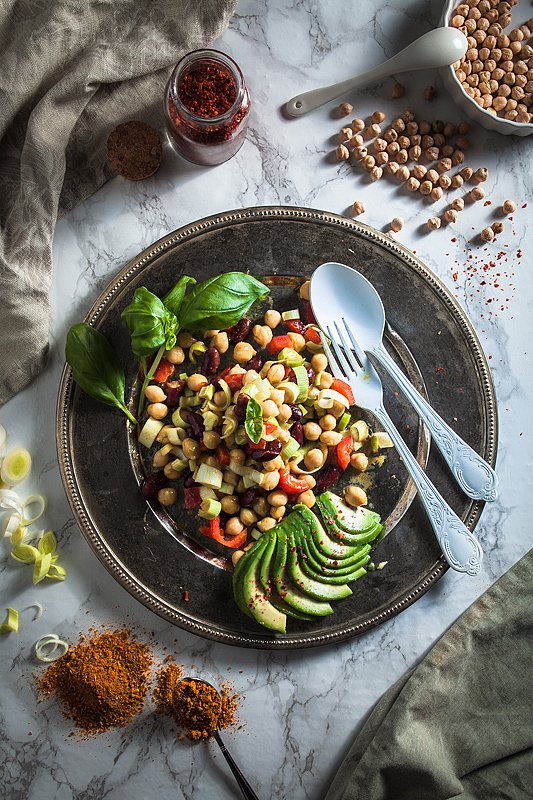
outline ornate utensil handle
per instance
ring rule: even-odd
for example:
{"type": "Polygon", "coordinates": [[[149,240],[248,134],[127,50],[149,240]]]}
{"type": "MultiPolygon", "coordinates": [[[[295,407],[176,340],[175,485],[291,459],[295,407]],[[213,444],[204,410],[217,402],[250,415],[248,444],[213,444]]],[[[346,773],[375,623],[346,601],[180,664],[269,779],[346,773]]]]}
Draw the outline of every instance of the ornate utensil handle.
{"type": "Polygon", "coordinates": [[[497,496],[498,477],[488,463],[478,454],[451,428],[444,421],[415,388],[383,347],[366,351],[374,356],[392,376],[408,398],[420,417],[428,426],[433,440],[440,450],[461,489],[470,497],[477,500],[494,501],[497,496]]]}
{"type": "Polygon", "coordinates": [[[453,569],[472,575],[478,574],[483,556],[483,552],[478,541],[443,499],[420,466],[405,443],[385,409],[382,403],[379,408],[375,408],[374,412],[389,434],[408,471],[412,478],[419,493],[440,546],[448,562],[453,569]]]}
{"type": "Polygon", "coordinates": [[[244,797],[247,800],[260,800],[242,773],[226,747],[220,735],[218,729],[215,732],[215,738],[238,784],[244,797]]]}

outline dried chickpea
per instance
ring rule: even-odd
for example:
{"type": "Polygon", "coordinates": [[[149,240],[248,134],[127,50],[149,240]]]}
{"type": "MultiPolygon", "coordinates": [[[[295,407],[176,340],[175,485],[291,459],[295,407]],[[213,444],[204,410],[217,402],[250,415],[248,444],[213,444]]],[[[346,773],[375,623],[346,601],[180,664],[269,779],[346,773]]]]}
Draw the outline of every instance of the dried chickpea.
{"type": "Polygon", "coordinates": [[[451,208],[453,209],[448,209],[444,214],[444,218],[446,222],[450,223],[454,223],[457,221],[458,213],[455,209],[451,208]]]}
{"type": "Polygon", "coordinates": [[[452,209],[456,211],[460,211],[464,209],[464,200],[461,198],[455,198],[452,202],[452,209]]]}
{"type": "Polygon", "coordinates": [[[423,181],[420,186],[420,193],[424,196],[429,196],[431,193],[433,189],[433,184],[429,180],[423,181]]]}
{"type": "Polygon", "coordinates": [[[391,227],[394,232],[398,232],[403,229],[404,225],[404,221],[403,218],[399,217],[395,217],[391,222],[391,227]]]}
{"type": "Polygon", "coordinates": [[[403,164],[407,163],[409,159],[409,155],[407,150],[405,149],[400,149],[396,155],[396,159],[398,163],[403,164]]]}
{"type": "Polygon", "coordinates": [[[395,131],[398,134],[404,131],[405,129],[405,121],[401,118],[396,118],[391,124],[391,129],[395,131]]]}
{"type": "Polygon", "coordinates": [[[351,127],[354,132],[355,133],[359,133],[364,130],[365,126],[364,120],[360,119],[354,119],[353,121],[352,119],[351,127]]]}
{"type": "Polygon", "coordinates": [[[344,497],[345,502],[353,507],[357,507],[365,505],[368,503],[367,496],[363,489],[357,486],[352,485],[347,488],[344,497]]]}
{"type": "Polygon", "coordinates": [[[480,235],[483,241],[489,242],[493,240],[495,235],[493,230],[492,227],[488,227],[482,230],[480,235]]]}
{"type": "Polygon", "coordinates": [[[378,153],[386,150],[387,145],[387,141],[382,138],[378,138],[373,142],[373,146],[374,150],[378,153]]]}
{"type": "Polygon", "coordinates": [[[406,181],[409,179],[410,175],[409,170],[407,166],[404,165],[400,167],[399,168],[396,173],[397,178],[402,181],[406,181]]]}
{"type": "Polygon", "coordinates": [[[389,161],[386,167],[388,173],[392,175],[396,175],[399,169],[399,164],[395,161],[389,161]]]}
{"type": "Polygon", "coordinates": [[[418,161],[421,156],[422,152],[421,147],[418,145],[414,145],[409,149],[408,154],[409,152],[409,157],[414,161],[418,161]]]}
{"type": "Polygon", "coordinates": [[[454,151],[451,156],[452,165],[457,166],[460,164],[464,163],[464,153],[460,150],[454,150],[454,151]]]}
{"type": "Polygon", "coordinates": [[[421,185],[419,180],[414,177],[410,177],[406,182],[406,186],[409,191],[414,192],[419,190],[420,186],[421,185]]]}
{"type": "Polygon", "coordinates": [[[366,129],[365,134],[367,138],[374,138],[380,135],[381,133],[381,128],[379,124],[373,123],[366,129]]]}
{"type": "Polygon", "coordinates": [[[411,110],[407,109],[402,113],[401,118],[406,124],[415,120],[415,116],[411,110]]]}
{"type": "Polygon", "coordinates": [[[396,83],[392,88],[392,99],[398,99],[402,97],[405,93],[405,88],[402,84],[398,83],[396,83]]]}
{"type": "Polygon", "coordinates": [[[472,168],[468,167],[464,167],[460,172],[461,177],[466,181],[470,180],[473,174],[473,172],[472,168]]]}
{"type": "Polygon", "coordinates": [[[366,208],[363,202],[361,201],[355,201],[352,206],[352,210],[355,215],[357,216],[361,214],[366,212],[366,208]]]}
{"type": "Polygon", "coordinates": [[[474,174],[473,176],[477,181],[482,182],[486,181],[488,177],[488,169],[486,168],[479,168],[474,174]]]}
{"type": "Polygon", "coordinates": [[[452,162],[450,158],[443,158],[438,162],[437,166],[437,170],[441,173],[443,173],[450,170],[452,166],[452,162]]]}
{"type": "Polygon", "coordinates": [[[363,137],[359,134],[354,134],[348,143],[348,147],[355,148],[364,146],[364,142],[363,137]]]}
{"type": "Polygon", "coordinates": [[[245,342],[238,342],[234,348],[233,355],[236,361],[240,363],[245,363],[249,361],[256,355],[256,351],[249,343],[245,342]]]}
{"type": "Polygon", "coordinates": [[[383,174],[383,170],[382,167],[378,166],[374,166],[370,171],[370,177],[372,181],[375,181],[380,180],[383,174]]]}
{"type": "Polygon", "coordinates": [[[432,86],[427,86],[423,93],[424,97],[427,101],[431,101],[435,99],[436,98],[438,94],[436,89],[432,86]]]}
{"type": "Polygon", "coordinates": [[[439,176],[439,174],[436,169],[429,169],[426,174],[426,178],[434,184],[438,182],[439,176]]]}
{"type": "Polygon", "coordinates": [[[389,160],[389,154],[385,151],[381,151],[376,154],[375,160],[376,158],[376,165],[380,167],[386,166],[389,160]]]}
{"type": "Polygon", "coordinates": [[[503,231],[504,227],[503,223],[500,221],[496,221],[491,226],[495,234],[499,234],[503,231]]]}
{"type": "Polygon", "coordinates": [[[444,174],[442,174],[439,178],[439,184],[440,186],[443,190],[447,190],[451,185],[451,179],[448,175],[444,174]]]}
{"type": "Polygon", "coordinates": [[[506,200],[503,204],[502,208],[505,214],[509,214],[513,213],[516,209],[517,207],[515,202],[511,200],[506,200]]]}
{"type": "Polygon", "coordinates": [[[365,171],[370,171],[375,165],[375,161],[374,157],[370,155],[366,155],[361,159],[361,163],[365,171]]]}
{"type": "Polygon", "coordinates": [[[479,187],[475,187],[469,191],[469,195],[470,197],[473,201],[477,201],[482,200],[485,196],[485,192],[479,187]]]}
{"type": "Polygon", "coordinates": [[[438,201],[442,198],[443,194],[443,189],[439,186],[434,186],[431,192],[431,197],[434,202],[438,201]]]}
{"type": "Polygon", "coordinates": [[[469,149],[468,148],[470,144],[469,140],[465,137],[463,136],[459,136],[456,140],[455,145],[457,149],[464,151],[464,150],[469,149]]]}
{"type": "Polygon", "coordinates": [[[428,148],[425,151],[425,155],[426,159],[430,161],[434,161],[438,159],[440,154],[440,151],[438,147],[433,146],[428,148]]]}
{"type": "Polygon", "coordinates": [[[397,140],[400,148],[402,151],[402,149],[407,151],[411,145],[411,140],[409,136],[400,135],[397,140]]]}
{"type": "Polygon", "coordinates": [[[352,151],[354,156],[357,160],[361,160],[367,156],[368,152],[367,148],[363,146],[357,146],[352,151]]]}
{"type": "Polygon", "coordinates": [[[353,135],[353,132],[351,128],[347,128],[345,127],[340,130],[339,134],[341,141],[341,142],[345,143],[351,139],[353,135]]]}
{"type": "Polygon", "coordinates": [[[341,144],[337,147],[336,152],[336,156],[339,161],[346,160],[348,159],[350,154],[348,148],[343,144],[341,144]]]}
{"type": "Polygon", "coordinates": [[[386,116],[384,112],[380,111],[375,111],[372,115],[372,123],[377,124],[379,124],[384,121],[385,117],[386,116]]]}
{"type": "Polygon", "coordinates": [[[451,188],[455,189],[460,188],[463,186],[464,181],[461,175],[457,174],[452,178],[451,183],[451,188]]]}
{"type": "Polygon", "coordinates": [[[338,112],[341,117],[347,116],[352,113],[353,107],[351,104],[347,102],[342,102],[338,107],[338,112]]]}
{"type": "Polygon", "coordinates": [[[431,231],[439,229],[441,225],[441,221],[439,217],[434,217],[429,219],[428,218],[427,225],[428,229],[431,231]]]}

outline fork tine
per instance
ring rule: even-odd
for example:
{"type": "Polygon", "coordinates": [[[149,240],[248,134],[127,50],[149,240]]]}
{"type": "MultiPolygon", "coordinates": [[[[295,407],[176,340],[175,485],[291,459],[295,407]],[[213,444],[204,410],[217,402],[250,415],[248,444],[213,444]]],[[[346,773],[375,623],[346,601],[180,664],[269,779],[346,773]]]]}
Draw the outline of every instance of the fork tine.
{"type": "Polygon", "coordinates": [[[342,370],[345,377],[348,377],[353,371],[348,360],[345,356],[340,347],[338,343],[332,335],[328,327],[328,331],[330,338],[332,347],[335,354],[337,360],[342,370]]]}
{"type": "MultiPolygon", "coordinates": [[[[325,336],[320,329],[319,334],[321,338],[324,351],[327,357],[331,368],[334,374],[340,371],[345,378],[346,374],[342,368],[340,369],[335,356],[328,344],[325,336]]],[[[329,328],[327,330],[329,339],[333,342],[329,328]]]]}
{"type": "Polygon", "coordinates": [[[350,328],[349,328],[345,318],[341,318],[350,339],[355,355],[359,362],[362,367],[366,360],[366,356],[362,349],[354,337],[350,328]]]}
{"type": "Polygon", "coordinates": [[[337,332],[342,344],[346,361],[350,364],[351,370],[357,374],[361,370],[361,365],[354,356],[351,349],[347,344],[343,335],[336,321],[334,322],[337,332]]]}

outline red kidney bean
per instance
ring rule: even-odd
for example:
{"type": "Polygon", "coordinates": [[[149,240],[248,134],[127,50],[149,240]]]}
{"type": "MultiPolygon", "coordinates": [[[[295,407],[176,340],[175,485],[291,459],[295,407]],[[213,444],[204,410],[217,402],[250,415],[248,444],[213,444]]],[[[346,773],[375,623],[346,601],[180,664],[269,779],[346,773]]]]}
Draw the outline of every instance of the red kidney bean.
{"type": "Polygon", "coordinates": [[[300,446],[302,446],[304,441],[303,429],[300,421],[295,421],[290,429],[291,436],[297,441],[300,446]]]}
{"type": "Polygon", "coordinates": [[[252,506],[261,495],[260,491],[256,488],[252,488],[244,492],[240,497],[240,503],[241,507],[248,507],[252,506]]]}
{"type": "Polygon", "coordinates": [[[177,405],[179,398],[183,391],[186,384],[184,380],[179,379],[174,381],[167,381],[164,386],[164,390],[166,395],[166,405],[170,407],[174,407],[177,405]]]}
{"type": "Polygon", "coordinates": [[[332,465],[328,469],[318,480],[314,491],[317,495],[330,489],[340,477],[340,470],[338,467],[332,465]]]}
{"type": "Polygon", "coordinates": [[[286,320],[285,324],[289,331],[296,333],[303,334],[305,330],[305,326],[301,319],[294,319],[292,320],[286,320]]]}
{"type": "Polygon", "coordinates": [[[264,361],[262,357],[256,354],[246,365],[246,369],[253,369],[259,371],[263,366],[264,361]]]}
{"type": "Polygon", "coordinates": [[[252,321],[246,318],[242,318],[233,328],[230,334],[230,342],[233,344],[244,341],[250,333],[252,328],[252,321]]]}
{"type": "Polygon", "coordinates": [[[215,347],[210,347],[204,354],[204,356],[200,371],[202,375],[207,376],[215,374],[219,368],[220,362],[220,355],[218,351],[215,347]]]}
{"type": "Polygon", "coordinates": [[[192,471],[191,473],[190,471],[184,479],[184,488],[192,488],[200,485],[194,480],[192,471]]]}
{"type": "Polygon", "coordinates": [[[288,403],[290,404],[287,404],[291,410],[292,414],[291,415],[291,419],[298,421],[302,421],[301,420],[303,416],[303,413],[301,409],[298,405],[288,403]]]}
{"type": "Polygon", "coordinates": [[[271,460],[281,453],[283,445],[278,439],[265,444],[265,448],[260,450],[258,449],[253,449],[252,454],[253,459],[260,462],[271,460]]]}
{"type": "Polygon", "coordinates": [[[144,497],[151,500],[156,499],[159,491],[168,483],[167,479],[163,471],[156,471],[146,478],[143,483],[141,490],[144,497]]]}
{"type": "Polygon", "coordinates": [[[234,410],[235,415],[239,420],[244,419],[246,414],[246,410],[249,400],[249,396],[245,394],[241,393],[238,397],[234,410]]]}
{"type": "Polygon", "coordinates": [[[204,429],[204,424],[202,416],[193,411],[189,411],[188,414],[187,419],[193,431],[195,438],[199,438],[202,436],[204,429]]]}
{"type": "Polygon", "coordinates": [[[314,381],[315,377],[315,373],[313,369],[309,367],[308,366],[307,371],[309,385],[312,385],[314,381]]]}

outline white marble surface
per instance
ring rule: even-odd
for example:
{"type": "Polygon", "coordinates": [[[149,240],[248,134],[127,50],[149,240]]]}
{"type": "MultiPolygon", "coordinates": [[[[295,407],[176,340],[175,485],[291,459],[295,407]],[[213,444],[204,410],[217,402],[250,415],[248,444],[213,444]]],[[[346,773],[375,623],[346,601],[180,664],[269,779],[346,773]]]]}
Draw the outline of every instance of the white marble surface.
{"type": "MultiPolygon", "coordinates": [[[[49,501],[44,523],[57,532],[61,558],[69,573],[66,583],[32,586],[26,569],[12,564],[3,545],[0,614],[11,604],[21,611],[20,632],[1,638],[0,787],[5,800],[101,800],[141,800],[150,797],[238,798],[239,791],[214,744],[191,746],[175,741],[166,721],[154,716],[149,703],[140,723],[83,741],[68,736],[72,728],[53,702],[37,703],[32,643],[51,630],[72,641],[91,624],[125,624],[153,634],[157,653],[173,652],[180,662],[206,676],[229,676],[245,696],[240,714],[247,727],[227,737],[230,748],[261,797],[321,800],[356,728],[381,694],[399,677],[413,667],[464,609],[527,551],[532,543],[528,498],[532,490],[530,400],[533,392],[530,349],[533,283],[526,232],[533,219],[531,197],[531,139],[507,138],[474,125],[467,160],[474,167],[487,166],[491,175],[484,186],[490,205],[468,203],[457,223],[428,235],[424,221],[447,207],[444,200],[432,206],[387,178],[372,184],[362,169],[334,160],[339,123],[332,104],[300,120],[285,120],[279,109],[293,94],[340,80],[377,64],[438,23],[441,4],[410,0],[287,3],[282,0],[241,0],[236,15],[216,46],[233,56],[243,69],[254,102],[248,138],[236,158],[211,170],[187,164],[166,148],[163,165],[151,180],[131,184],[117,177],[60,223],[55,236],[51,358],[44,373],[26,390],[0,410],[0,422],[8,429],[10,444],[26,446],[34,456],[34,471],[23,489],[45,493],[49,501]],[[73,322],[82,319],[102,289],[126,262],[159,237],[198,218],[241,207],[273,204],[306,206],[346,215],[355,199],[364,200],[367,210],[361,221],[386,231],[392,216],[403,216],[406,224],[398,239],[427,263],[454,292],[468,312],[490,360],[499,404],[500,436],[497,468],[501,488],[499,501],[484,510],[477,530],[485,552],[482,573],[475,579],[449,571],[435,587],[401,615],[359,638],[320,650],[272,652],[247,650],[209,642],[171,626],[133,600],[105,570],[82,538],[64,495],[55,452],[54,413],[66,331],[73,322]],[[494,219],[502,201],[513,198],[519,207],[496,241],[486,246],[473,236],[494,219]],[[467,258],[482,265],[493,260],[485,286],[465,269],[467,258]],[[28,606],[37,599],[46,609],[37,622],[28,606]],[[485,303],[494,296],[504,302],[485,303]]],[[[439,75],[433,72],[398,76],[408,88],[404,100],[391,100],[392,78],[359,90],[350,99],[356,116],[365,118],[379,108],[391,119],[410,106],[420,118],[460,121],[463,117],[445,96],[439,75]],[[428,83],[441,90],[431,105],[421,95],[428,83]]],[[[531,14],[531,5],[523,0],[514,12],[524,22],[531,14]]]]}

